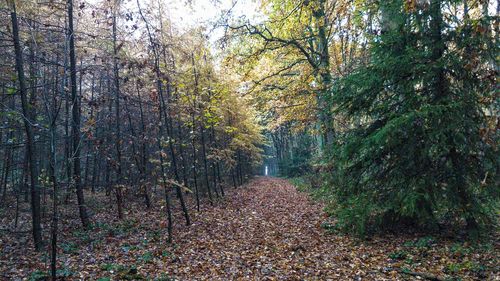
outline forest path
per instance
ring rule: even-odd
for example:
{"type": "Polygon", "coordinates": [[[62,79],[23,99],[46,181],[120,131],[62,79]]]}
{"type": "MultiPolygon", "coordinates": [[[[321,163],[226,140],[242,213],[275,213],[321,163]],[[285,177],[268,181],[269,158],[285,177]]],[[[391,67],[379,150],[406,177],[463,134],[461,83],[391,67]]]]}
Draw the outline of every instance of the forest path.
{"type": "Polygon", "coordinates": [[[199,216],[193,226],[178,234],[182,236],[176,239],[179,246],[175,252],[179,262],[169,265],[173,276],[183,278],[237,279],[322,279],[326,278],[339,279],[348,276],[355,276],[360,262],[353,263],[349,257],[350,250],[348,243],[337,241],[342,238],[328,234],[321,228],[321,224],[326,218],[321,205],[311,201],[306,193],[299,192],[287,180],[269,177],[257,177],[249,183],[235,191],[229,193],[222,203],[199,216]],[[350,274],[343,273],[346,269],[350,274]]]}

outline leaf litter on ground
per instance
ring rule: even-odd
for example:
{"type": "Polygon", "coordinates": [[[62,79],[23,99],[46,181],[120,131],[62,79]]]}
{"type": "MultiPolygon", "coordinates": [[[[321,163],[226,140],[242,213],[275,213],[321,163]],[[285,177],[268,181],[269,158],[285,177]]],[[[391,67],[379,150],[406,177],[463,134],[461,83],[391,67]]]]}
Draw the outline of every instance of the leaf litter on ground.
{"type": "MultiPolygon", "coordinates": [[[[118,221],[113,204],[104,194],[88,195],[89,202],[95,214],[93,227],[88,230],[81,229],[73,203],[62,206],[58,251],[58,276],[63,280],[424,280],[500,280],[498,261],[500,257],[498,235],[489,243],[475,247],[466,242],[458,242],[451,239],[406,234],[378,236],[366,241],[360,240],[332,231],[331,220],[323,210],[323,203],[311,200],[307,193],[299,191],[285,179],[258,177],[243,186],[227,192],[226,197],[218,201],[215,206],[203,205],[200,213],[196,212],[193,199],[188,200],[193,221],[191,226],[185,227],[180,209],[174,207],[174,244],[168,244],[162,196],[158,195],[154,207],[148,210],[139,200],[128,199],[126,219],[118,221]]],[[[50,259],[47,250],[41,253],[35,253],[31,245],[29,229],[29,216],[24,215],[24,231],[0,231],[0,279],[8,280],[46,280],[50,259]]],[[[49,217],[47,214],[44,226],[45,237],[48,242],[49,217]]],[[[0,224],[1,229],[11,227],[11,220],[3,219],[0,224]]]]}

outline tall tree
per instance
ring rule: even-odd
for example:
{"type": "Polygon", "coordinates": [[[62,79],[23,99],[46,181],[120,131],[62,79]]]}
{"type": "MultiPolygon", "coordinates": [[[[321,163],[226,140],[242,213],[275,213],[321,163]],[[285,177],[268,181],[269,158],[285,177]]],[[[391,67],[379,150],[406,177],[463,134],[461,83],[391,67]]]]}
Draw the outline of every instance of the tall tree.
{"type": "Polygon", "coordinates": [[[488,17],[480,20],[482,27],[464,37],[471,22],[444,15],[444,7],[455,5],[454,1],[432,0],[429,6],[419,2],[413,5],[399,1],[384,1],[377,5],[381,17],[379,34],[372,39],[371,62],[341,80],[334,92],[334,102],[339,105],[339,113],[345,114],[350,122],[360,124],[346,131],[337,144],[337,152],[334,160],[337,167],[333,184],[339,197],[338,213],[344,228],[363,235],[371,228],[381,228],[402,223],[412,223],[422,227],[435,226],[446,217],[448,221],[465,220],[470,233],[476,232],[480,226],[490,225],[493,200],[497,195],[495,189],[484,186],[494,185],[495,164],[494,147],[481,138],[481,128],[487,127],[483,102],[490,99],[493,84],[491,79],[490,54],[480,46],[491,44],[492,39],[485,31],[489,25],[488,17]]]}
{"type": "Polygon", "coordinates": [[[69,50],[70,60],[70,83],[72,110],[72,144],[73,152],[72,150],[73,172],[73,182],[75,186],[77,197],[80,218],[82,225],[86,228],[90,227],[90,223],[86,207],[82,184],[81,173],[81,148],[82,142],[81,142],[80,119],[80,100],[77,93],[77,83],[75,43],[75,36],[73,18],[73,0],[68,0],[67,3],[68,25],[69,50]]]}
{"type": "Polygon", "coordinates": [[[112,26],[113,48],[113,60],[114,90],[115,98],[114,96],[115,106],[115,125],[116,135],[115,139],[116,153],[116,161],[117,183],[115,187],[115,193],[117,201],[118,212],[119,218],[123,218],[123,203],[122,188],[121,184],[122,180],[122,152],[121,145],[122,141],[121,134],[120,106],[120,83],[118,59],[118,54],[119,48],[117,44],[117,15],[119,10],[120,0],[115,0],[114,2],[112,14],[112,26]]]}
{"type": "MultiPolygon", "coordinates": [[[[332,85],[332,80],[329,49],[332,34],[331,16],[327,13],[343,3],[335,1],[329,3],[325,0],[311,1],[299,1],[293,0],[284,2],[272,0],[264,2],[265,10],[268,14],[270,20],[259,24],[253,24],[249,21],[237,24],[228,24],[229,28],[238,34],[252,37],[258,41],[243,50],[243,57],[251,62],[256,57],[271,54],[275,57],[283,57],[286,53],[294,56],[286,55],[291,60],[283,60],[279,68],[253,81],[256,86],[262,85],[267,86],[265,82],[271,78],[288,73],[293,76],[298,76],[296,69],[301,66],[307,68],[305,74],[310,83],[314,82],[310,89],[315,99],[316,104],[314,108],[316,116],[317,148],[320,153],[325,152],[325,148],[333,139],[333,125],[328,97],[328,93],[332,85]]],[[[280,90],[289,89],[289,85],[279,86],[280,90]]]]}
{"type": "Polygon", "coordinates": [[[32,124],[35,116],[33,104],[29,104],[27,96],[23,63],[23,58],[22,49],[20,43],[19,29],[15,1],[12,0],[7,2],[9,2],[12,27],[12,31],[14,43],[16,68],[19,85],[19,92],[21,99],[23,118],[26,136],[26,147],[27,163],[29,168],[31,199],[32,225],[32,231],[34,242],[35,250],[39,252],[42,248],[42,244],[40,206],[40,193],[38,183],[38,175],[36,167],[36,162],[34,158],[35,152],[35,148],[32,124]]]}

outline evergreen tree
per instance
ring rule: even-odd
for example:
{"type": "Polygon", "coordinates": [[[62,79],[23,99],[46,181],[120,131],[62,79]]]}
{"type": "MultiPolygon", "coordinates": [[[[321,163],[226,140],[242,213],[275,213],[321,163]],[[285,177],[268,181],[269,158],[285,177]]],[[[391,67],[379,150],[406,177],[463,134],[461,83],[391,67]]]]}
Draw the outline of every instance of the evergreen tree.
{"type": "Polygon", "coordinates": [[[465,1],[380,1],[375,9],[379,19],[380,31],[371,38],[371,55],[369,63],[338,82],[333,91],[333,102],[339,114],[343,114],[358,126],[346,131],[337,140],[332,159],[335,166],[333,181],[339,200],[338,208],[339,222],[344,229],[364,235],[372,229],[411,223],[421,227],[435,226],[444,219],[457,224],[464,223],[472,233],[492,222],[491,217],[498,202],[498,188],[494,186],[498,169],[497,131],[492,142],[485,142],[481,133],[486,124],[485,113],[494,101],[492,97],[495,76],[491,59],[495,49],[490,29],[490,17],[480,12],[473,18],[465,1]],[[443,13],[452,10],[462,11],[460,19],[443,13]]]}

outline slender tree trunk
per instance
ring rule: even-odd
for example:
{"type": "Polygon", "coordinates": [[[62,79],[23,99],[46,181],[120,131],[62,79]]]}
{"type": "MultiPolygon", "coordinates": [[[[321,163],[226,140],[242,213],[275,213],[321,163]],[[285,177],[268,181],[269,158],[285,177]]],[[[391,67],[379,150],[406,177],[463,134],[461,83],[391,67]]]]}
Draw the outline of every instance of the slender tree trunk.
{"type": "Polygon", "coordinates": [[[183,140],[182,127],[180,122],[178,122],[179,146],[180,155],[181,159],[182,171],[183,179],[183,183],[187,188],[188,184],[186,166],[186,155],[185,155],[183,146],[184,146],[183,140]]]}
{"type": "Polygon", "coordinates": [[[89,219],[86,208],[81,180],[80,153],[81,149],[80,114],[80,107],[79,98],[77,94],[76,60],[73,21],[73,0],[67,0],[68,18],[68,34],[69,40],[70,62],[70,80],[72,103],[72,131],[73,151],[72,155],[73,161],[73,177],[76,190],[80,218],[84,228],[88,228],[90,225],[89,219]]]}
{"type": "Polygon", "coordinates": [[[117,35],[117,19],[118,1],[116,1],[113,10],[112,24],[113,42],[113,62],[114,82],[115,104],[115,123],[116,137],[115,141],[116,151],[116,168],[117,176],[116,180],[115,193],[117,202],[118,212],[118,216],[121,220],[124,216],[123,211],[122,200],[123,202],[121,185],[122,179],[122,170],[121,143],[120,110],[120,88],[119,77],[118,58],[117,35]]]}
{"type": "MultiPolygon", "coordinates": [[[[200,122],[199,126],[201,139],[200,138],[201,143],[203,163],[204,167],[204,177],[210,204],[213,206],[213,198],[208,175],[208,166],[206,154],[206,148],[204,132],[203,125],[203,118],[200,122]]],[[[198,80],[198,75],[194,59],[194,55],[191,53],[191,60],[195,85],[194,94],[195,98],[195,102],[193,110],[195,110],[196,106],[196,99],[199,95],[198,89],[199,85],[198,80]]],[[[204,114],[200,109],[200,117],[204,114]]],[[[192,125],[194,126],[194,121],[192,125]]],[[[201,105],[200,108],[201,110],[201,105]]]]}
{"type": "Polygon", "coordinates": [[[94,152],[93,161],[93,167],[91,183],[91,192],[94,193],[95,193],[96,187],[96,185],[98,181],[98,177],[97,173],[101,172],[100,171],[100,159],[97,159],[97,153],[94,152]]]}
{"type": "MultiPolygon", "coordinates": [[[[89,148],[92,152],[93,156],[92,165],[91,190],[92,194],[96,192],[96,188],[99,184],[99,180],[100,180],[99,176],[101,172],[102,152],[102,147],[101,149],[102,144],[100,141],[100,133],[98,121],[100,117],[102,111],[97,111],[95,121],[95,128],[93,132],[93,140],[89,144],[89,148]]],[[[103,84],[103,80],[101,77],[99,80],[99,85],[98,92],[102,94],[103,84]]],[[[96,106],[93,103],[92,106],[96,106]]]]}
{"type": "MultiPolygon", "coordinates": [[[[159,58],[159,50],[155,47],[156,45],[151,34],[148,23],[141,10],[139,0],[137,0],[137,4],[139,9],[139,12],[142,18],[146,25],[147,30],[151,46],[152,46],[155,63],[154,70],[156,74],[158,94],[159,94],[159,101],[160,105],[159,110],[160,118],[163,113],[168,139],[168,144],[170,149],[172,161],[171,160],[171,165],[176,181],[180,182],[178,173],[177,169],[176,156],[173,146],[172,140],[173,136],[169,130],[172,125],[169,115],[168,103],[166,104],[165,102],[161,85],[162,85],[160,71],[159,58]]],[[[186,221],[186,225],[190,225],[190,219],[187,207],[185,203],[184,197],[182,191],[177,184],[175,187],[178,199],[179,199],[184,215],[186,221]]],[[[170,94],[170,82],[167,76],[167,99],[170,94]]],[[[166,65],[166,59],[165,62],[166,65]]]]}
{"type": "MultiPolygon", "coordinates": [[[[218,198],[220,197],[217,186],[218,185],[217,181],[216,172],[216,166],[215,168],[216,159],[212,159],[211,163],[212,175],[212,180],[215,193],[216,193],[216,197],[218,198]]],[[[211,132],[207,135],[209,135],[209,140],[210,146],[214,146],[213,136],[211,132]]]]}
{"type": "Polygon", "coordinates": [[[115,184],[114,191],[116,196],[118,213],[118,217],[119,219],[123,219],[124,218],[123,203],[123,186],[119,184],[117,184],[116,186],[115,184]]]}
{"type": "Polygon", "coordinates": [[[192,126],[191,131],[192,129],[191,143],[193,159],[192,170],[194,182],[196,200],[197,208],[198,213],[200,210],[200,202],[198,186],[197,179],[197,156],[195,142],[194,128],[196,127],[195,118],[195,106],[193,106],[193,112],[191,115],[192,126]]]}
{"type": "Polygon", "coordinates": [[[40,211],[40,194],[38,188],[38,175],[36,172],[35,163],[33,157],[35,153],[33,132],[30,123],[33,119],[34,115],[31,105],[28,104],[24,73],[22,51],[19,38],[18,22],[15,4],[15,1],[10,1],[11,7],[11,12],[12,30],[14,43],[16,67],[20,89],[24,126],[26,131],[27,141],[26,145],[31,184],[31,199],[32,221],[32,230],[34,241],[35,250],[39,252],[42,248],[41,224],[40,211]]]}
{"type": "MultiPolygon", "coordinates": [[[[64,199],[65,204],[68,204],[71,193],[72,195],[72,190],[70,190],[72,179],[72,168],[71,153],[72,149],[70,131],[70,105],[69,103],[70,99],[70,95],[65,95],[65,106],[64,131],[65,133],[64,138],[64,142],[65,164],[64,162],[66,179],[65,201],[64,199]]],[[[67,74],[68,62],[69,46],[66,42],[64,52],[64,59],[63,74],[60,87],[62,93],[67,93],[66,88],[68,85],[67,74]]],[[[66,24],[67,29],[67,21],[66,24]]]]}
{"type": "MultiPolygon", "coordinates": [[[[111,159],[113,152],[112,153],[113,145],[113,137],[110,136],[110,132],[103,132],[108,137],[104,140],[104,144],[105,162],[106,167],[105,170],[105,182],[106,196],[110,196],[112,191],[111,180],[111,172],[112,166],[111,159]]],[[[107,93],[113,93],[113,88],[111,80],[109,73],[107,73],[107,93]]],[[[107,112],[108,116],[112,116],[113,112],[113,101],[111,98],[108,100],[107,107],[108,105],[107,112]]]]}
{"type": "Polygon", "coordinates": [[[143,172],[143,176],[146,177],[147,172],[148,174],[147,163],[148,156],[147,153],[147,144],[145,136],[146,130],[144,113],[143,112],[142,101],[141,96],[139,90],[139,86],[140,85],[136,84],[138,100],[141,124],[141,151],[142,161],[141,161],[143,172]]]}
{"type": "MultiPolygon", "coordinates": [[[[140,161],[140,155],[138,155],[135,143],[138,139],[133,125],[131,113],[128,104],[128,100],[126,97],[124,100],[124,104],[128,122],[129,126],[129,130],[131,134],[133,139],[131,143],[132,149],[133,158],[135,163],[136,164],[138,173],[140,178],[142,178],[142,173],[143,173],[140,161]]],[[[136,183],[135,179],[132,183],[136,183]]]]}
{"type": "Polygon", "coordinates": [[[22,180],[22,188],[24,192],[24,202],[28,202],[29,200],[30,187],[28,183],[29,179],[29,163],[28,150],[26,146],[24,153],[23,169],[22,180]]]}
{"type": "MultiPolygon", "coordinates": [[[[92,150],[92,145],[91,140],[87,140],[86,143],[86,147],[85,156],[86,154],[85,167],[84,186],[88,188],[88,182],[90,161],[90,155],[89,155],[92,150]]],[[[95,81],[95,76],[93,73],[91,83],[91,96],[90,105],[91,103],[90,110],[90,120],[94,119],[94,106],[93,108],[94,101],[95,81]]],[[[82,84],[81,80],[83,75],[81,75],[80,78],[80,90],[81,88],[81,84],[82,84]]]]}
{"type": "MultiPolygon", "coordinates": [[[[168,129],[171,127],[171,119],[168,113],[168,103],[165,102],[164,97],[162,92],[159,93],[160,99],[160,103],[162,103],[163,110],[166,123],[167,132],[168,140],[168,144],[172,160],[171,161],[172,172],[173,172],[175,179],[179,184],[180,178],[178,173],[177,166],[176,155],[172,139],[173,138],[172,131],[168,129]]],[[[190,220],[189,213],[186,206],[183,193],[179,185],[175,185],[176,193],[181,205],[186,222],[186,225],[190,225],[190,220]]],[[[170,87],[170,82],[167,82],[167,95],[171,94],[169,88],[170,87]]]]}
{"type": "MultiPolygon", "coordinates": [[[[176,153],[175,152],[173,141],[174,136],[172,119],[173,119],[170,115],[170,108],[171,88],[171,84],[170,77],[167,76],[166,87],[167,101],[163,109],[165,114],[165,118],[167,131],[169,147],[171,152],[172,164],[171,166],[173,170],[176,182],[180,183],[180,178],[178,173],[176,153]]],[[[183,193],[179,185],[175,185],[176,193],[181,205],[187,225],[189,226],[191,224],[188,210],[185,201],[183,193]]],[[[163,56],[164,64],[168,65],[166,53],[167,48],[163,48],[163,56]]],[[[164,102],[163,95],[164,94],[160,93],[161,102],[164,102]]],[[[160,19],[161,30],[163,29],[162,25],[162,21],[160,19]]],[[[159,63],[157,69],[159,73],[159,63]]]]}
{"type": "Polygon", "coordinates": [[[121,182],[122,171],[121,168],[121,143],[120,110],[120,91],[119,74],[118,59],[117,36],[117,22],[116,15],[118,7],[118,3],[119,2],[115,1],[115,5],[113,9],[113,62],[114,82],[115,104],[115,121],[116,139],[115,139],[117,163],[117,182],[121,182]]]}
{"type": "Polygon", "coordinates": [[[200,124],[200,129],[201,143],[202,153],[204,168],[205,183],[206,185],[209,198],[210,204],[213,205],[213,198],[210,186],[208,171],[208,163],[206,153],[206,148],[203,124],[200,124]]]}
{"type": "MultiPolygon", "coordinates": [[[[57,261],[57,244],[58,222],[58,184],[55,172],[56,170],[56,123],[57,117],[56,108],[52,115],[50,129],[50,155],[49,176],[51,180],[53,188],[52,224],[51,231],[51,277],[52,281],[56,281],[57,277],[56,265],[57,261]]],[[[54,107],[56,107],[55,97],[54,99],[54,107]]]]}
{"type": "Polygon", "coordinates": [[[23,180],[24,179],[20,178],[18,184],[17,182],[18,189],[17,187],[16,198],[16,204],[15,217],[15,221],[14,226],[16,229],[18,225],[19,213],[19,200],[21,189],[20,187],[22,186],[23,180]]]}
{"type": "MultiPolygon", "coordinates": [[[[221,193],[221,194],[223,197],[225,196],[224,189],[222,185],[222,182],[220,174],[219,162],[216,158],[215,160],[214,158],[213,163],[214,183],[217,182],[219,186],[221,193]]],[[[215,149],[219,149],[218,148],[217,140],[214,127],[211,124],[211,138],[212,144],[215,149]]]]}
{"type": "MultiPolygon", "coordinates": [[[[160,124],[159,129],[157,141],[158,145],[160,162],[160,169],[162,181],[162,185],[164,190],[165,195],[165,199],[167,218],[167,227],[168,237],[167,242],[171,244],[173,239],[172,234],[172,222],[171,203],[167,181],[166,172],[164,167],[163,148],[162,141],[163,131],[163,127],[165,122],[162,121],[162,103],[160,99],[158,101],[158,111],[160,124]]],[[[159,90],[161,90],[161,84],[160,80],[157,80],[159,90]]],[[[159,95],[161,95],[161,91],[159,91],[159,95]]]]}
{"type": "Polygon", "coordinates": [[[137,80],[136,85],[136,90],[138,99],[139,109],[141,124],[140,129],[141,127],[141,152],[137,159],[139,159],[138,164],[140,168],[140,181],[143,188],[144,198],[147,208],[151,208],[151,201],[149,189],[148,185],[146,184],[147,172],[147,150],[145,136],[145,122],[143,110],[142,105],[142,101],[139,89],[139,83],[137,80]]]}

